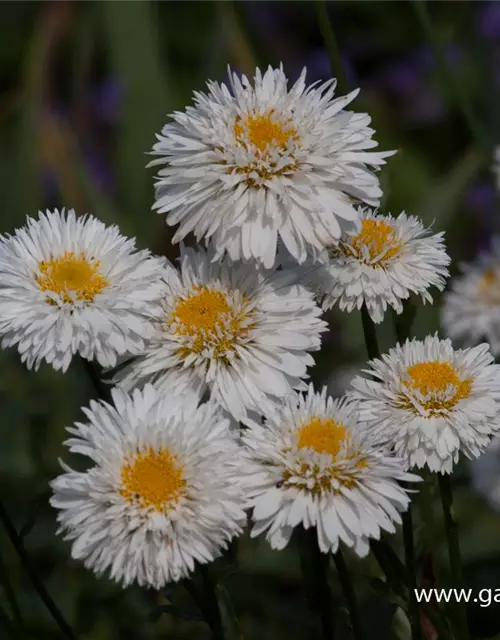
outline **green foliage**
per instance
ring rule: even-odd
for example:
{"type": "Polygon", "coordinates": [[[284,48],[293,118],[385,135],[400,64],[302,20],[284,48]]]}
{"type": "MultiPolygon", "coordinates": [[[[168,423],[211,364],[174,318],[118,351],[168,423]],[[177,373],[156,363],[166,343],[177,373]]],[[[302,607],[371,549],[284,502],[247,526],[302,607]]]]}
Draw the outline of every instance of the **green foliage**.
{"type": "MultiPolygon", "coordinates": [[[[153,198],[153,171],[145,169],[149,151],[169,112],[190,103],[192,90],[201,89],[208,76],[222,79],[228,62],[239,70],[250,71],[256,56],[264,65],[284,60],[286,69],[304,61],[307,47],[318,48],[313,2],[274,3],[294,6],[269,37],[265,33],[266,14],[258,21],[250,19],[259,9],[228,2],[120,2],[107,0],[96,3],[2,3],[0,10],[0,146],[1,232],[9,232],[44,206],[64,206],[92,212],[106,222],[119,224],[125,234],[136,235],[140,244],[174,256],[165,222],[150,211],[153,198]],[[111,121],[95,127],[91,106],[96,84],[107,79],[120,82],[123,98],[111,121]],[[101,186],[85,156],[90,144],[102,150],[114,178],[111,190],[101,186]],[[56,184],[55,194],[45,194],[56,184]]],[[[170,597],[134,588],[124,590],[104,578],[99,579],[70,557],[69,544],[56,535],[56,513],[48,506],[49,483],[59,472],[58,458],[64,455],[65,426],[83,418],[81,409],[94,393],[83,371],[76,362],[65,376],[43,365],[38,373],[26,371],[14,349],[0,352],[0,403],[1,411],[0,492],[40,577],[81,640],[207,639],[211,635],[185,588],[176,584],[170,597]]],[[[456,261],[477,234],[478,222],[465,205],[467,188],[488,167],[436,73],[431,76],[438,93],[446,94],[446,119],[438,125],[409,125],[390,99],[382,100],[367,81],[356,108],[370,111],[381,147],[399,149],[381,177],[386,194],[383,211],[417,213],[436,230],[447,230],[449,251],[456,261]]],[[[297,551],[293,546],[277,554],[264,541],[242,537],[238,550],[239,570],[226,574],[217,589],[228,640],[312,638],[314,625],[306,606],[297,551]]],[[[386,58],[403,59],[425,42],[408,4],[376,2],[340,3],[338,40],[341,50],[355,40],[373,47],[371,55],[382,63],[386,58]]],[[[23,571],[5,535],[0,531],[0,639],[55,640],[58,632],[23,571]],[[16,626],[16,607],[8,593],[13,589],[25,627],[16,626]]],[[[457,509],[466,564],[500,557],[500,515],[477,498],[465,481],[459,488],[457,509]]],[[[367,629],[376,629],[374,638],[408,638],[408,624],[399,598],[378,577],[367,587],[367,577],[375,574],[370,560],[353,571],[367,629]]],[[[332,329],[313,375],[319,385],[350,361],[366,361],[360,317],[330,313],[332,329]]],[[[471,46],[466,33],[465,3],[435,3],[432,12],[442,35],[471,46]]],[[[491,96],[490,87],[479,84],[473,63],[478,52],[466,50],[463,77],[464,91],[474,94],[474,105],[481,107],[491,96]]],[[[439,328],[439,306],[418,306],[413,331],[418,338],[439,328]]],[[[395,342],[391,318],[380,326],[379,341],[383,351],[395,342]]],[[[338,584],[333,584],[334,601],[341,599],[338,584]]],[[[432,542],[439,551],[444,540],[438,538],[432,542]]],[[[344,624],[339,639],[349,638],[344,624]]]]}

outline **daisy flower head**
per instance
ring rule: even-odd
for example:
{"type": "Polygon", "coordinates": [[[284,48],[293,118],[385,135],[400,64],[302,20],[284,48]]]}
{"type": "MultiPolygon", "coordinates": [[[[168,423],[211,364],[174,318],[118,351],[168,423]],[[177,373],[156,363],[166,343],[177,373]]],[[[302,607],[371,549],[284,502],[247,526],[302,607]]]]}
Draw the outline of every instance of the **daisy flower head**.
{"type": "Polygon", "coordinates": [[[251,535],[256,536],[264,533],[273,549],[282,549],[287,545],[295,527],[316,528],[319,547],[325,553],[337,551],[340,541],[352,548],[361,558],[369,552],[369,538],[379,539],[382,530],[392,533],[401,521],[400,512],[406,510],[410,501],[406,490],[398,483],[418,481],[418,476],[407,473],[405,461],[380,448],[358,422],[356,403],[344,398],[335,400],[327,396],[326,388],[316,394],[311,385],[306,394],[294,394],[286,398],[267,419],[265,425],[254,425],[243,433],[242,439],[246,452],[241,467],[254,525],[251,535]]]}
{"type": "Polygon", "coordinates": [[[114,580],[127,586],[135,582],[142,586],[160,589],[168,582],[181,580],[194,570],[195,562],[202,564],[213,560],[235,535],[239,535],[246,521],[242,506],[243,496],[237,465],[239,448],[228,421],[214,403],[198,404],[192,394],[180,396],[169,393],[160,393],[150,384],[142,390],[135,390],[131,396],[118,389],[112,390],[113,406],[104,402],[92,402],[85,411],[88,424],[76,424],[68,430],[72,436],[67,442],[70,452],[85,456],[92,462],[90,468],[83,472],[74,471],[63,463],[65,472],[53,481],[51,505],[58,510],[59,532],[65,532],[65,539],[72,541],[72,556],[100,575],[107,573],[114,580]]]}
{"type": "Polygon", "coordinates": [[[494,437],[485,453],[479,458],[469,462],[469,468],[470,475],[473,488],[485,498],[493,508],[500,511],[500,437],[494,437]]]}
{"type": "Polygon", "coordinates": [[[399,314],[403,309],[403,301],[413,294],[421,296],[423,302],[433,302],[428,289],[433,286],[440,290],[444,288],[450,260],[443,242],[443,233],[431,234],[430,230],[425,228],[417,217],[403,213],[396,217],[381,215],[367,209],[360,209],[361,228],[360,232],[345,232],[338,244],[327,249],[323,254],[323,259],[315,263],[309,261],[299,269],[307,284],[315,289],[322,302],[324,309],[329,309],[336,305],[343,311],[351,312],[365,305],[374,323],[381,323],[389,305],[399,314]]]}
{"type": "Polygon", "coordinates": [[[183,393],[185,389],[195,389],[202,397],[206,392],[236,419],[244,422],[248,417],[248,411],[262,413],[275,399],[303,386],[308,366],[314,362],[309,352],[320,349],[320,337],[326,326],[312,293],[301,285],[296,284],[292,273],[264,270],[251,263],[233,263],[226,258],[214,263],[212,250],[195,250],[181,247],[180,271],[171,266],[166,272],[167,291],[162,300],[163,314],[144,353],[116,374],[114,381],[127,389],[148,382],[183,393]]]}
{"type": "Polygon", "coordinates": [[[373,152],[375,146],[369,115],[347,111],[345,107],[356,97],[358,91],[335,98],[336,80],[306,87],[306,70],[290,89],[283,68],[270,68],[263,74],[257,68],[253,84],[247,79],[229,71],[230,87],[211,81],[207,83],[209,93],[195,92],[193,106],[171,115],[172,121],[165,125],[151,153],[160,157],[150,165],[164,165],[157,176],[155,209],[167,215],[167,224],[180,224],[173,241],[179,241],[192,231],[198,239],[212,240],[219,256],[227,252],[233,260],[254,258],[269,268],[274,265],[279,236],[297,261],[303,262],[309,253],[339,240],[342,229],[356,224],[358,216],[354,203],[361,202],[374,206],[378,204],[381,194],[378,178],[372,169],[380,167],[393,152],[373,152]]]}
{"type": "Polygon", "coordinates": [[[441,316],[441,323],[446,334],[454,340],[459,340],[467,346],[473,346],[484,340],[490,344],[492,352],[495,356],[500,355],[500,237],[494,237],[490,251],[481,254],[475,262],[461,265],[462,274],[456,278],[452,280],[451,289],[445,293],[441,316]]]}
{"type": "Polygon", "coordinates": [[[0,237],[0,332],[2,347],[17,346],[22,360],[28,367],[37,369],[42,361],[48,362],[56,369],[66,370],[75,353],[89,360],[95,359],[104,367],[114,366],[121,355],[138,353],[144,348],[145,340],[152,332],[151,320],[162,290],[161,278],[164,260],[152,257],[148,251],[136,251],[134,240],[122,236],[116,226],[107,227],[93,216],[77,216],[73,210],[59,211],[40,213],[38,219],[28,218],[27,224],[10,235],[0,237]]]}
{"type": "Polygon", "coordinates": [[[477,458],[489,444],[491,437],[500,430],[500,366],[496,364],[487,344],[464,350],[454,350],[450,340],[441,340],[436,336],[426,336],[424,342],[414,339],[392,349],[380,359],[373,360],[367,372],[373,379],[358,376],[352,381],[353,397],[359,401],[360,418],[371,432],[393,448],[396,454],[407,459],[409,466],[421,468],[427,466],[432,472],[451,473],[461,453],[470,459],[477,458]]]}

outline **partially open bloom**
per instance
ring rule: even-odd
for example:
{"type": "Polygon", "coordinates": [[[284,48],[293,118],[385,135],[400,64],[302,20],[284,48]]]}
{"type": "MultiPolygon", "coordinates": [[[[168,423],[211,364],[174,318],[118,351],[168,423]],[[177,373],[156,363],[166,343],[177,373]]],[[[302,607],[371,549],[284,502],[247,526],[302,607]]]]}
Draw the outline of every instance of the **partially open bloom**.
{"type": "Polygon", "coordinates": [[[491,251],[481,254],[476,262],[461,265],[462,275],[453,279],[451,289],[445,293],[441,319],[443,327],[447,335],[454,340],[460,340],[465,346],[473,346],[484,340],[490,344],[492,352],[496,356],[500,355],[500,236],[493,239],[491,251]]]}
{"type": "Polygon", "coordinates": [[[381,195],[378,177],[369,169],[380,167],[391,153],[368,151],[376,147],[368,115],[343,110],[358,94],[358,90],[334,99],[336,80],[330,80],[319,86],[306,87],[305,71],[289,90],[284,70],[268,68],[264,75],[257,68],[253,86],[245,76],[241,78],[230,72],[231,87],[208,81],[208,93],[195,92],[195,105],[172,115],[172,122],[165,125],[152,153],[161,157],[151,165],[166,165],[157,175],[155,208],[167,214],[167,224],[180,224],[173,241],[180,240],[192,231],[198,240],[211,238],[219,257],[227,251],[232,260],[255,258],[269,268],[274,265],[279,236],[297,261],[303,262],[309,254],[339,240],[342,228],[352,228],[359,218],[354,203],[362,202],[376,207],[381,195]]]}
{"type": "Polygon", "coordinates": [[[445,250],[442,232],[432,235],[415,216],[409,216],[403,213],[396,217],[379,215],[367,209],[360,210],[361,232],[344,232],[339,244],[327,249],[318,262],[307,261],[298,271],[304,278],[304,282],[313,287],[322,300],[325,310],[337,305],[349,313],[366,305],[373,322],[381,323],[388,306],[400,314],[403,309],[403,301],[413,294],[420,295],[424,303],[433,301],[428,289],[433,286],[440,290],[444,288],[450,259],[445,250]]]}
{"type": "Polygon", "coordinates": [[[381,358],[370,362],[371,368],[366,371],[374,380],[358,376],[353,381],[353,397],[359,401],[360,419],[366,422],[367,429],[383,442],[393,447],[396,454],[406,458],[410,467],[428,467],[432,472],[451,473],[460,453],[471,459],[479,456],[489,444],[492,435],[500,431],[500,366],[496,364],[487,344],[464,350],[454,350],[450,340],[441,340],[436,336],[428,336],[424,341],[412,340],[396,346],[381,358]]]}
{"type": "Polygon", "coordinates": [[[340,542],[354,549],[359,556],[365,556],[369,550],[369,538],[379,539],[382,530],[392,533],[401,521],[400,512],[406,510],[410,501],[406,491],[398,482],[417,481],[417,477],[406,472],[405,461],[380,448],[358,422],[356,403],[344,400],[334,400],[326,395],[326,388],[316,394],[311,386],[306,395],[294,394],[285,399],[272,415],[268,416],[264,425],[255,425],[243,433],[243,442],[247,451],[241,470],[253,512],[252,517],[254,523],[252,537],[264,533],[273,548],[281,549],[286,546],[295,527],[316,528],[319,547],[324,553],[337,551],[340,542]]]}
{"type": "Polygon", "coordinates": [[[169,581],[178,581],[194,570],[195,562],[203,564],[213,560],[235,535],[240,534],[247,519],[241,506],[243,497],[238,470],[239,447],[219,409],[212,403],[199,405],[190,393],[180,396],[169,393],[158,393],[150,384],[143,391],[135,390],[131,396],[118,389],[112,390],[113,406],[104,402],[92,402],[89,409],[84,410],[89,422],[68,428],[72,437],[67,442],[70,452],[88,457],[92,465],[87,471],[78,472],[63,464],[65,472],[52,482],[52,506],[60,510],[58,516],[60,528],[72,542],[72,556],[100,575],[106,572],[113,579],[127,586],[134,582],[142,586],[160,589],[169,581]]]}
{"type": "Polygon", "coordinates": [[[157,305],[162,288],[163,259],[153,258],[148,251],[135,251],[135,240],[122,236],[116,226],[107,227],[93,216],[77,217],[73,209],[66,213],[55,211],[40,214],[38,221],[29,217],[26,226],[16,230],[14,235],[0,237],[0,333],[3,347],[17,345],[23,362],[37,370],[41,361],[46,361],[56,369],[66,370],[75,353],[89,360],[95,359],[103,366],[110,367],[116,364],[118,356],[138,353],[144,348],[145,340],[152,332],[151,318],[157,305]]]}
{"type": "Polygon", "coordinates": [[[473,488],[482,495],[496,511],[500,510],[500,437],[495,437],[488,448],[480,458],[474,460],[469,463],[469,470],[473,488]]]}
{"type": "Polygon", "coordinates": [[[201,397],[206,391],[237,420],[246,421],[247,411],[263,413],[273,400],[302,387],[308,366],[313,364],[313,357],[307,352],[319,349],[321,333],[326,330],[326,323],[320,319],[321,311],[314,301],[312,293],[302,286],[294,284],[294,274],[277,271],[265,271],[249,263],[235,264],[226,259],[217,263],[213,262],[213,253],[182,248],[180,271],[171,266],[166,271],[166,291],[162,300],[163,313],[153,336],[142,355],[116,374],[115,382],[128,389],[148,381],[181,394],[187,389],[196,390],[201,397]]]}

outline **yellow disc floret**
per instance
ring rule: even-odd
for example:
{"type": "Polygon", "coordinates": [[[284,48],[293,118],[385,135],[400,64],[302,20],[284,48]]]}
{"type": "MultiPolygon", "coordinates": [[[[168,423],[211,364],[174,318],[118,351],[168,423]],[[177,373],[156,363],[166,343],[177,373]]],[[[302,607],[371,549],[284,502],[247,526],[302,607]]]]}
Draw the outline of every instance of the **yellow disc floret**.
{"type": "Polygon", "coordinates": [[[252,326],[250,319],[251,313],[248,308],[248,304],[243,297],[239,304],[234,303],[228,294],[220,290],[206,286],[195,286],[188,294],[178,300],[171,313],[167,323],[168,329],[181,339],[182,345],[179,350],[179,355],[184,358],[194,353],[201,354],[205,352],[213,358],[225,359],[236,351],[237,346],[247,337],[252,326]]]}
{"type": "Polygon", "coordinates": [[[133,504],[147,510],[153,510],[158,512],[167,513],[186,492],[186,483],[183,467],[178,462],[176,456],[167,448],[156,450],[150,447],[137,453],[125,462],[121,470],[121,481],[120,494],[126,502],[133,504]]]}
{"type": "Polygon", "coordinates": [[[307,457],[300,460],[300,465],[285,469],[282,481],[284,485],[292,487],[317,495],[324,493],[339,493],[343,487],[352,488],[357,485],[359,472],[367,466],[367,459],[351,446],[350,435],[347,427],[331,418],[327,417],[312,416],[308,421],[303,423],[297,430],[297,446],[299,450],[311,450],[319,454],[328,454],[331,458],[331,462],[324,465],[317,462],[307,461],[307,457]]]}
{"type": "Polygon", "coordinates": [[[384,220],[371,218],[362,220],[362,227],[361,232],[350,240],[348,245],[344,243],[343,248],[344,252],[348,255],[354,256],[361,260],[366,259],[368,253],[370,261],[374,261],[378,258],[381,258],[372,264],[375,266],[381,266],[387,261],[399,254],[402,245],[398,239],[394,227],[389,223],[384,220]]]}
{"type": "MultiPolygon", "coordinates": [[[[71,303],[77,300],[90,303],[109,283],[105,277],[99,273],[100,262],[92,258],[87,258],[83,253],[77,254],[67,251],[62,255],[46,261],[41,261],[38,266],[38,272],[35,276],[36,281],[42,291],[48,291],[60,297],[64,303],[71,303]]],[[[47,297],[47,303],[56,304],[55,300],[51,297],[47,297]]]]}
{"type": "MultiPolygon", "coordinates": [[[[417,363],[408,368],[403,382],[408,392],[417,391],[422,395],[418,400],[419,404],[432,415],[444,410],[450,410],[461,400],[467,398],[470,394],[472,383],[472,379],[462,379],[456,370],[450,362],[436,360],[417,363]]],[[[406,399],[401,402],[405,409],[415,410],[414,406],[406,399]]]]}
{"type": "Polygon", "coordinates": [[[260,152],[264,152],[269,148],[279,148],[285,150],[290,139],[297,141],[298,139],[297,132],[289,119],[283,122],[276,118],[274,110],[272,109],[262,114],[249,114],[242,118],[238,116],[235,121],[234,128],[234,133],[235,137],[238,142],[246,142],[256,147],[260,152]]]}
{"type": "Polygon", "coordinates": [[[497,306],[500,302],[500,280],[498,268],[490,268],[484,272],[484,274],[479,278],[478,285],[479,293],[481,298],[488,303],[497,306]]]}
{"type": "Polygon", "coordinates": [[[308,448],[312,448],[318,453],[327,453],[335,457],[339,453],[341,446],[347,435],[347,430],[345,426],[337,423],[331,418],[312,417],[309,421],[301,426],[298,432],[298,447],[301,449],[308,448]]]}

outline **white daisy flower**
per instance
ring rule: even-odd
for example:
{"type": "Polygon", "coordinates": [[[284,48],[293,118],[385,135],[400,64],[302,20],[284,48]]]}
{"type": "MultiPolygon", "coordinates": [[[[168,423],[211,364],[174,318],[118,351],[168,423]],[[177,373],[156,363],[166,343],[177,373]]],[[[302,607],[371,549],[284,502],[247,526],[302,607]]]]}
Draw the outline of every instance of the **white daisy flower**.
{"type": "Polygon", "coordinates": [[[478,492],[486,499],[493,508],[500,511],[500,437],[495,437],[483,455],[479,458],[469,462],[469,468],[473,487],[478,492]]]}
{"type": "Polygon", "coordinates": [[[70,452],[90,458],[92,465],[86,472],[78,472],[63,464],[65,472],[52,482],[53,495],[50,502],[59,512],[60,529],[72,543],[72,556],[100,575],[106,572],[113,579],[127,586],[134,582],[142,586],[160,589],[169,581],[178,581],[193,571],[196,562],[202,564],[213,560],[233,537],[241,533],[247,518],[242,508],[243,497],[238,468],[239,447],[218,407],[211,403],[197,406],[196,398],[189,394],[181,396],[159,392],[148,384],[143,391],[135,390],[131,396],[116,388],[111,392],[115,407],[104,402],[92,402],[89,409],[84,410],[89,422],[68,429],[72,436],[67,442],[70,452]]]}
{"type": "Polygon", "coordinates": [[[410,467],[428,467],[432,472],[451,473],[461,451],[469,459],[478,457],[488,445],[492,435],[500,431],[500,366],[495,364],[487,344],[464,350],[454,350],[450,340],[441,340],[436,336],[427,336],[424,341],[413,340],[392,349],[380,359],[373,360],[367,372],[375,379],[371,380],[358,376],[353,381],[353,397],[359,400],[360,420],[365,421],[369,431],[394,448],[395,453],[406,458],[410,467]]]}
{"type": "Polygon", "coordinates": [[[334,100],[336,80],[330,80],[322,85],[306,87],[306,70],[289,90],[284,70],[268,68],[263,76],[257,68],[253,87],[245,75],[241,78],[230,72],[231,87],[208,81],[208,93],[195,92],[193,106],[172,115],[172,122],[164,126],[152,153],[161,157],[150,165],[166,165],[157,175],[155,208],[167,214],[167,224],[179,226],[173,242],[180,240],[193,230],[197,239],[211,238],[220,257],[226,250],[233,260],[256,258],[268,268],[274,265],[279,235],[295,259],[303,263],[308,253],[338,241],[342,228],[355,226],[358,216],[354,203],[361,202],[376,206],[381,196],[378,178],[368,167],[380,167],[393,152],[368,152],[376,146],[368,115],[343,110],[357,96],[358,90],[334,100]]]}
{"type": "Polygon", "coordinates": [[[452,280],[451,289],[445,293],[442,310],[441,321],[446,334],[454,340],[459,340],[468,346],[473,346],[484,340],[490,344],[492,352],[496,356],[500,355],[500,236],[493,239],[491,251],[481,254],[475,262],[461,265],[462,275],[452,280]]]}
{"type": "MultiPolygon", "coordinates": [[[[424,303],[433,300],[427,288],[434,286],[440,290],[444,288],[450,261],[443,243],[443,232],[432,235],[422,224],[417,217],[402,213],[396,217],[380,215],[367,209],[360,209],[361,231],[344,233],[339,244],[330,248],[321,255],[319,263],[308,261],[298,271],[305,283],[314,288],[321,300],[325,310],[337,305],[343,311],[352,312],[365,304],[373,321],[378,324],[382,321],[388,305],[400,314],[403,309],[403,301],[413,294],[420,295],[424,303]]],[[[288,267],[290,259],[284,261],[288,267]]]]}
{"type": "Polygon", "coordinates": [[[3,347],[17,345],[23,362],[37,370],[43,359],[55,368],[66,371],[73,356],[78,353],[87,360],[95,359],[104,367],[114,366],[119,355],[140,353],[152,331],[151,318],[162,290],[161,278],[165,259],[153,258],[148,251],[135,251],[135,240],[121,236],[117,226],[108,227],[92,216],[77,217],[73,209],[66,213],[57,211],[38,214],[40,219],[28,218],[27,224],[10,235],[0,237],[0,333],[3,347]]]}
{"type": "Polygon", "coordinates": [[[206,391],[238,421],[248,420],[247,410],[264,413],[274,399],[285,396],[295,388],[302,388],[307,368],[315,362],[309,352],[320,349],[320,335],[327,327],[310,291],[294,282],[293,274],[281,271],[265,271],[249,263],[233,263],[226,259],[215,263],[212,251],[186,249],[182,247],[179,271],[171,266],[166,273],[166,292],[163,299],[163,316],[156,326],[156,331],[146,348],[145,353],[116,374],[114,381],[128,389],[148,381],[181,394],[186,389],[195,389],[201,397],[206,391]]]}
{"type": "Polygon", "coordinates": [[[400,512],[406,510],[410,501],[406,491],[398,482],[420,480],[417,476],[406,473],[404,461],[375,445],[369,433],[359,426],[356,403],[342,399],[334,400],[326,395],[326,388],[316,394],[311,385],[306,395],[294,394],[286,399],[266,421],[265,425],[256,425],[244,432],[242,439],[247,451],[241,470],[253,513],[254,526],[251,535],[256,536],[264,532],[273,549],[283,549],[288,543],[294,528],[300,524],[305,528],[316,527],[319,547],[323,553],[336,552],[340,542],[354,549],[359,556],[365,556],[369,550],[369,538],[379,539],[382,530],[394,533],[396,524],[401,524],[400,512]]]}

